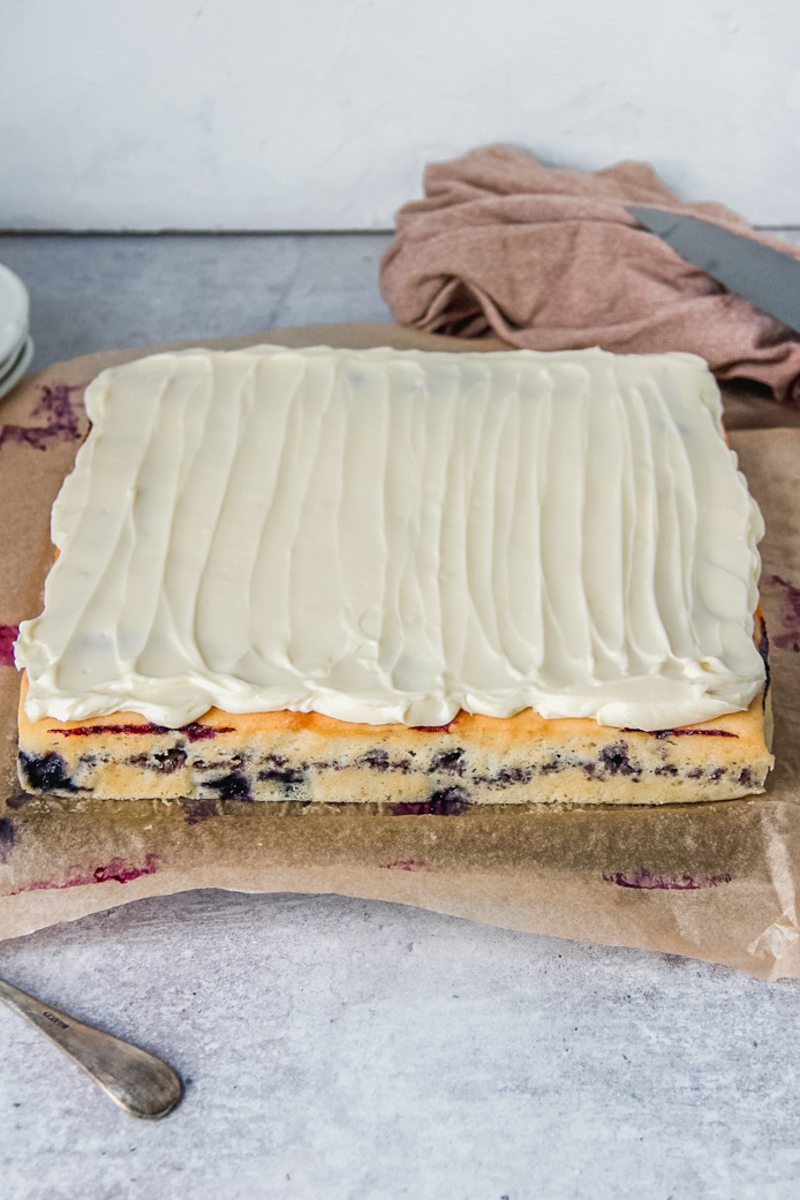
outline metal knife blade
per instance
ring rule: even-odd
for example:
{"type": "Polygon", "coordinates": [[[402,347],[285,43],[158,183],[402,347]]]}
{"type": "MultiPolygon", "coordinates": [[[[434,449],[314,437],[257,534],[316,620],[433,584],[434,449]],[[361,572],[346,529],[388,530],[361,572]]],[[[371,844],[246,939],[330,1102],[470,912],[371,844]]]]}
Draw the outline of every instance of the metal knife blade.
{"type": "Polygon", "coordinates": [[[742,296],[755,306],[795,330],[800,332],[800,261],[744,235],[735,234],[713,223],[692,216],[678,215],[649,207],[631,206],[627,210],[642,225],[662,239],[683,258],[705,272],[729,290],[742,296]]]}

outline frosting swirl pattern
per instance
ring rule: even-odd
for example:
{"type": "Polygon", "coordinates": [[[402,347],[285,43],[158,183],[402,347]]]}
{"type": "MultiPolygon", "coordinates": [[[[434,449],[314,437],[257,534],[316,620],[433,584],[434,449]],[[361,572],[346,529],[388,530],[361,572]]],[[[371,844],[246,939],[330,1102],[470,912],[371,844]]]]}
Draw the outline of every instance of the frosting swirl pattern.
{"type": "Polygon", "coordinates": [[[52,538],[60,553],[47,579],[43,614],[22,624],[15,656],[28,675],[27,715],[68,720],[128,709],[166,727],[186,724],[214,705],[233,713],[282,709],[313,710],[347,721],[440,726],[461,710],[504,718],[530,706],[546,717],[592,717],[602,724],[650,729],[693,723],[746,707],[764,683],[764,667],[752,640],[763,521],[722,435],[720,394],[704,361],[690,355],[616,356],[597,350],[558,353],[299,350],[267,346],[232,352],[197,350],[157,355],[102,372],[85,393],[92,428],[53,508],[52,538]]]}

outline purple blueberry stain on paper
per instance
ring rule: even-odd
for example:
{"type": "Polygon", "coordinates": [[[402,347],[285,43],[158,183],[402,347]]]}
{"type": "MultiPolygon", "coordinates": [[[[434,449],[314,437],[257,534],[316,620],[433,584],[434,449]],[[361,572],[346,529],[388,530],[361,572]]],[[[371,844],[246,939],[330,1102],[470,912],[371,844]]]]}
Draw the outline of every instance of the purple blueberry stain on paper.
{"type": "Polygon", "coordinates": [[[180,805],[185,815],[186,824],[192,826],[219,814],[219,805],[217,800],[208,798],[184,798],[180,800],[180,805]]]}
{"type": "Polygon", "coordinates": [[[380,869],[395,870],[399,870],[408,872],[426,869],[427,865],[423,860],[405,859],[403,860],[396,860],[386,863],[379,864],[380,869]]]}
{"type": "Polygon", "coordinates": [[[0,426],[0,449],[5,444],[26,445],[38,450],[46,450],[52,443],[67,441],[75,441],[81,438],[81,422],[78,407],[71,394],[83,392],[85,384],[73,385],[58,384],[42,386],[40,399],[34,407],[31,416],[41,422],[33,425],[7,424],[0,426]]]}
{"type": "Polygon", "coordinates": [[[774,574],[770,577],[770,582],[782,598],[782,615],[781,619],[782,631],[771,636],[772,644],[781,649],[790,650],[796,653],[800,653],[800,589],[778,575],[774,574]]]}
{"type": "Polygon", "coordinates": [[[732,876],[727,872],[694,876],[687,874],[680,875],[665,874],[642,869],[632,872],[603,872],[603,881],[623,888],[641,890],[671,890],[690,891],[719,886],[731,882],[732,876]]]}
{"type": "Polygon", "coordinates": [[[112,858],[109,862],[71,876],[64,882],[44,879],[32,881],[9,894],[15,895],[27,892],[46,890],[60,890],[100,883],[113,882],[125,884],[141,877],[156,874],[160,864],[158,856],[148,852],[141,864],[130,863],[118,857],[112,858]]]}
{"type": "Polygon", "coordinates": [[[114,858],[108,863],[95,868],[87,882],[104,883],[102,882],[114,881],[123,884],[147,875],[154,874],[158,868],[158,859],[154,854],[148,853],[143,865],[130,864],[118,858],[114,858]]]}
{"type": "Polygon", "coordinates": [[[11,624],[0,624],[0,666],[14,667],[14,643],[19,633],[19,626],[11,624]]]}

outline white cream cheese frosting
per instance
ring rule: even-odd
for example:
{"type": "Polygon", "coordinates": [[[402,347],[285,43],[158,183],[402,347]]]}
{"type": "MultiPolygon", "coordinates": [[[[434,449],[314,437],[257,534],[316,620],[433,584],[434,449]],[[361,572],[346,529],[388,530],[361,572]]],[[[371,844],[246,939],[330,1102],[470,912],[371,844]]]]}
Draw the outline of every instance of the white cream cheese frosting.
{"type": "Polygon", "coordinates": [[[186,724],[214,705],[231,713],[286,709],[318,712],[347,721],[436,726],[463,710],[504,718],[530,706],[545,717],[591,717],[606,725],[653,729],[693,723],[745,708],[763,685],[764,667],[752,639],[763,521],[722,435],[720,393],[704,361],[690,355],[618,356],[595,350],[568,352],[435,353],[262,347],[230,352],[199,350],[161,354],[102,372],[85,393],[92,428],[52,510],[52,538],[60,553],[47,578],[43,614],[21,625],[15,660],[28,674],[27,716],[67,720],[127,710],[165,727],[186,724]]]}

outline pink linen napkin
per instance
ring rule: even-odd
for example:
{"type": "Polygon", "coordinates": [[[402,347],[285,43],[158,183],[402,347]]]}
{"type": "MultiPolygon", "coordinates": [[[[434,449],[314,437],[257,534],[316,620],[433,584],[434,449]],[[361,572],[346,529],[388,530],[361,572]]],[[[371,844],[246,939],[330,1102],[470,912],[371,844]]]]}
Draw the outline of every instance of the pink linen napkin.
{"type": "Polygon", "coordinates": [[[800,249],[756,232],[742,217],[718,203],[681,204],[646,163],[624,162],[593,173],[547,166],[519,149],[498,145],[476,149],[452,161],[428,165],[424,179],[425,199],[405,204],[398,213],[396,233],[380,267],[382,292],[398,322],[433,332],[475,337],[493,333],[513,345],[541,350],[598,346],[617,352],[687,351],[703,356],[720,379],[747,378],[767,385],[778,399],[800,399],[800,336],[684,261],[659,238],[638,226],[625,206],[640,204],[705,218],[800,258],[800,249]]]}

